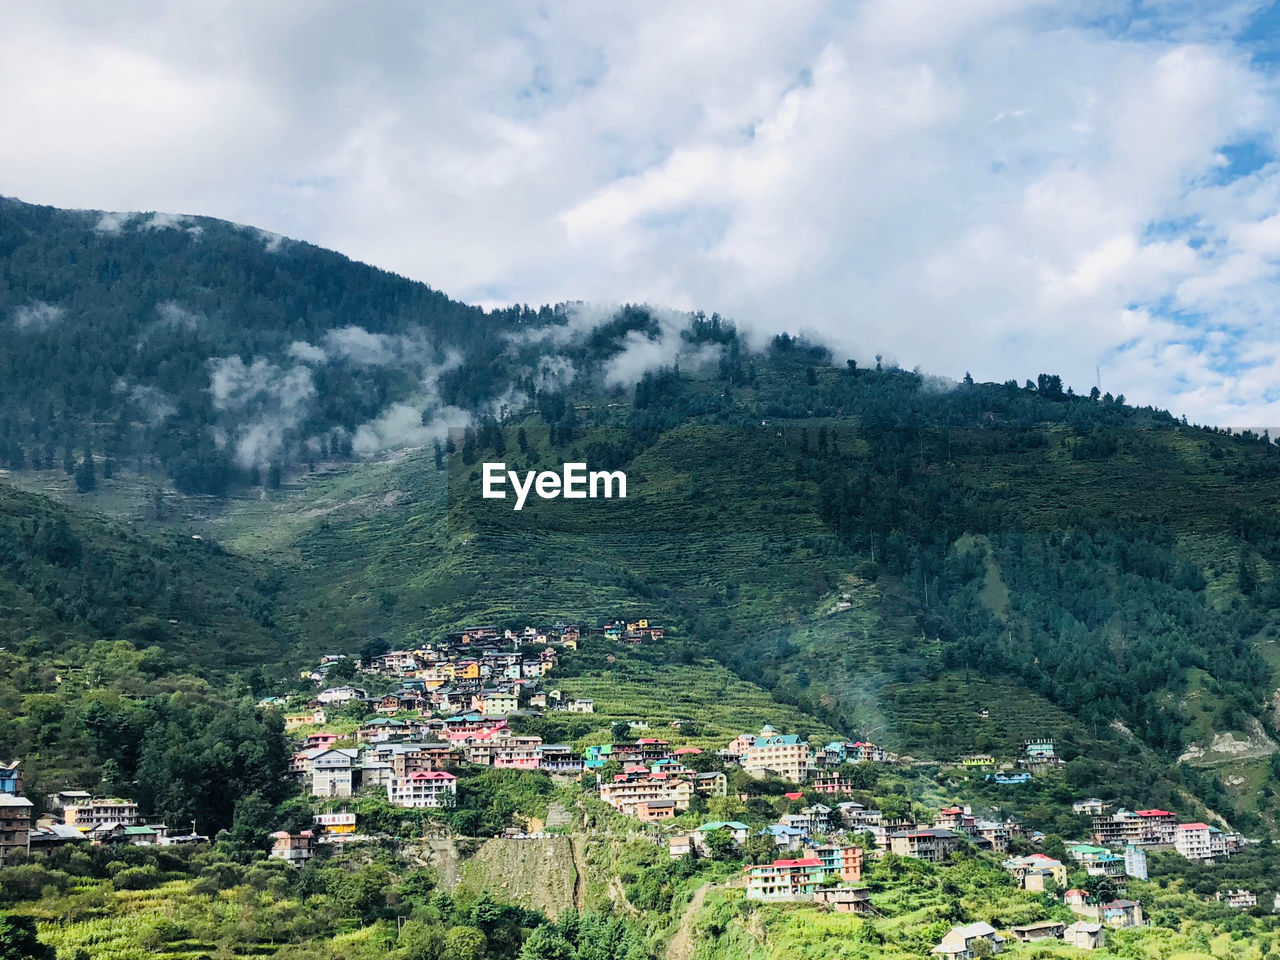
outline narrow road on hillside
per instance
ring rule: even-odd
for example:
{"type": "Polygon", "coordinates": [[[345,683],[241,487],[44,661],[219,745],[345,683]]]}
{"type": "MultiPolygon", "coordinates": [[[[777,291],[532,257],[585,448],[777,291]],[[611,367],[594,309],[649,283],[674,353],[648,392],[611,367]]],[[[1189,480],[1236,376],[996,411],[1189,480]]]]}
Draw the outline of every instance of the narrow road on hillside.
{"type": "Polygon", "coordinates": [[[692,929],[694,919],[714,884],[709,882],[696,890],[682,914],[676,931],[669,941],[665,951],[665,960],[688,960],[692,953],[693,942],[692,929]]]}

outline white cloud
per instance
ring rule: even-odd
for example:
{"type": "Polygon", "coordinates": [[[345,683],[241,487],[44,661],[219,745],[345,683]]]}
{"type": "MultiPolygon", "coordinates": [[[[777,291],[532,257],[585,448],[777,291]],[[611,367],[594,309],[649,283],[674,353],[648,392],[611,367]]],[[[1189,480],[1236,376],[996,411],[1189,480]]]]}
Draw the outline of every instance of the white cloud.
{"type": "Polygon", "coordinates": [[[217,437],[222,444],[231,446],[235,460],[243,468],[267,466],[278,458],[291,444],[301,442],[296,432],[308,415],[316,393],[311,370],[299,364],[286,369],[260,357],[248,365],[238,356],[216,358],[210,364],[210,390],[215,408],[223,415],[217,437]]]}
{"type": "Polygon", "coordinates": [[[328,332],[324,339],[326,352],[333,357],[348,360],[357,364],[372,366],[384,365],[393,362],[397,357],[399,344],[396,337],[370,332],[361,327],[352,325],[328,332]]]}
{"type": "MultiPolygon", "coordinates": [[[[204,212],[333,247],[476,302],[647,302],[723,313],[756,337],[785,328],[811,330],[862,361],[879,352],[944,375],[1019,380],[1049,369],[1086,388],[1101,364],[1105,388],[1211,421],[1279,420],[1269,345],[1280,343],[1280,321],[1273,312],[1280,272],[1280,163],[1272,161],[1239,178],[1226,166],[1225,147],[1253,140],[1264,157],[1276,152],[1280,105],[1273,77],[1240,37],[1262,4],[1171,1],[1135,9],[1117,0],[796,2],[716,2],[607,6],[581,0],[544,8],[485,3],[431,9],[389,2],[372,11],[296,0],[264,6],[226,0],[213,17],[197,6],[33,4],[11,13],[0,41],[1,180],[20,198],[67,206],[204,212]]],[[[309,348],[359,363],[403,362],[410,345],[365,330],[309,348]]],[[[625,363],[665,362],[666,349],[640,340],[629,344],[625,363]]],[[[99,233],[125,229],[127,214],[99,219],[99,233]]],[[[573,336],[570,327],[525,334],[523,339],[573,336]]],[[[136,227],[186,225],[152,217],[136,227]]]]}
{"type": "Polygon", "coordinates": [[[305,363],[316,364],[325,362],[327,355],[324,349],[304,341],[295,341],[287,348],[287,355],[291,358],[305,363]]]}
{"type": "Polygon", "coordinates": [[[169,300],[157,305],[157,318],[155,326],[159,328],[174,331],[193,332],[199,329],[204,320],[199,315],[183,307],[175,301],[169,300]]]}
{"type": "Polygon", "coordinates": [[[100,216],[95,227],[95,231],[102,234],[112,235],[121,233],[134,214],[121,212],[104,212],[100,216]]]}
{"type": "Polygon", "coordinates": [[[17,307],[12,313],[12,321],[17,330],[28,331],[44,331],[57,324],[62,320],[66,313],[65,308],[39,300],[35,300],[25,305],[17,307]]]}
{"type": "Polygon", "coordinates": [[[357,428],[353,438],[353,450],[357,455],[369,457],[390,451],[423,447],[435,440],[444,440],[450,429],[465,427],[471,422],[471,416],[465,411],[452,407],[446,407],[435,410],[410,403],[394,403],[376,419],[357,428]]]}

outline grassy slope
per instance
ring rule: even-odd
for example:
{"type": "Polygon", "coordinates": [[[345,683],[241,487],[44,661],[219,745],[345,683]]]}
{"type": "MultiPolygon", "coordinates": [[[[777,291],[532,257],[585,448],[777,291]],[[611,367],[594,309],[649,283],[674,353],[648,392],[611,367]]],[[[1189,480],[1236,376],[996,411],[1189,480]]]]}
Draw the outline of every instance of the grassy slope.
{"type": "Polygon", "coordinates": [[[783,731],[802,732],[816,742],[834,738],[834,730],[773,699],[766,690],[737,678],[721,665],[711,661],[661,666],[630,659],[620,659],[605,669],[585,675],[552,680],[566,696],[593,698],[601,731],[605,736],[614,721],[648,721],[652,728],[643,735],[659,737],[681,744],[716,750],[741,732],[754,732],[767,723],[783,731]],[[686,736],[668,726],[672,720],[696,718],[696,734],[686,736]]]}

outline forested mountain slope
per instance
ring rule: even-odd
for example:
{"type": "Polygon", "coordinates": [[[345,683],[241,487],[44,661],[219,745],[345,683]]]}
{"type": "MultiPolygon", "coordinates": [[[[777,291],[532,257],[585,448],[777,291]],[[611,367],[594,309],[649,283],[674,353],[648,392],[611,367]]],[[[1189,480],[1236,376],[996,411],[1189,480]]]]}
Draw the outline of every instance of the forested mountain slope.
{"type": "Polygon", "coordinates": [[[219,494],[278,481],[281,473],[317,461],[348,460],[440,436],[458,410],[494,415],[543,386],[572,378],[571,356],[588,365],[610,344],[654,322],[646,315],[623,316],[568,343],[566,310],[515,308],[489,312],[453,301],[430,288],[310,245],[206,217],[58,210],[0,197],[0,323],[7,347],[0,354],[0,467],[46,470],[79,464],[91,453],[114,469],[160,470],[186,492],[219,494]],[[540,362],[555,343],[561,347],[553,364],[540,362]]]}
{"type": "MultiPolygon", "coordinates": [[[[719,317],[671,317],[639,306],[589,318],[576,307],[482,313],[415,284],[318,250],[215,221],[63,212],[6,202],[2,209],[4,302],[18,351],[0,367],[11,480],[89,507],[157,526],[192,564],[207,557],[201,587],[255,624],[236,633],[230,666],[295,667],[323,650],[355,651],[376,638],[398,647],[479,618],[513,624],[544,618],[650,613],[673,626],[672,665],[708,654],[830,727],[927,758],[978,750],[1016,751],[1025,736],[1058,736],[1084,784],[1109,770],[1167,770],[1184,754],[1210,771],[1194,787],[1244,817],[1272,818],[1274,703],[1280,670],[1280,450],[1266,438],[1195,427],[1105,394],[1076,395],[1048,373],[1021,384],[948,383],[878,363],[871,370],[784,335],[755,348],[719,317]],[[566,460],[627,471],[627,500],[531,500],[524,510],[480,498],[479,465],[490,459],[520,470],[557,468],[566,460]],[[145,509],[150,490],[165,486],[165,512],[145,509]],[[94,477],[82,478],[85,447],[96,453],[94,477]],[[405,446],[422,449],[388,461],[379,454],[405,446]]],[[[187,643],[169,591],[142,604],[177,631],[171,650],[187,643]]],[[[110,626],[136,641],[127,603],[110,626]]]]}

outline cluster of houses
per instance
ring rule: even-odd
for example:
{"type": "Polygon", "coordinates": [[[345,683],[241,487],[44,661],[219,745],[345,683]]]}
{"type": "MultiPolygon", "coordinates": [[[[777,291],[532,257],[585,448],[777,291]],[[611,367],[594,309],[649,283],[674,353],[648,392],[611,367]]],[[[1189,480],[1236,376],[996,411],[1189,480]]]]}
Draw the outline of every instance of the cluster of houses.
{"type": "MultiPolygon", "coordinates": [[[[285,731],[327,723],[328,709],[358,702],[383,715],[417,714],[424,717],[478,712],[486,717],[506,717],[519,712],[540,713],[546,710],[593,714],[595,705],[590,700],[562,698],[558,691],[543,692],[542,681],[560,662],[558,648],[577,649],[583,631],[578,625],[559,622],[547,627],[526,627],[522,630],[501,630],[495,625],[478,625],[445,635],[443,639],[408,650],[393,650],[354,665],[366,674],[397,679],[401,688],[385,695],[371,697],[365,688],[351,684],[328,685],[334,666],[351,659],[342,654],[323,655],[317,668],[302,674],[322,688],[302,710],[289,712],[287,701],[277,697],[265,697],[259,705],[285,710],[285,731]]],[[[637,621],[608,621],[585,631],[632,640],[663,637],[663,629],[645,618],[637,621]]]]}
{"type": "MultiPolygon", "coordinates": [[[[1034,778],[1036,772],[1061,765],[1063,760],[1057,755],[1055,742],[1052,738],[1036,737],[1024,741],[1022,754],[1010,761],[1004,763],[1001,770],[985,775],[985,780],[1000,786],[1016,786],[1030,783],[1034,778]],[[1012,769],[1016,766],[1023,769],[1012,769]]],[[[998,765],[996,758],[989,754],[970,754],[960,757],[958,764],[961,768],[984,768],[998,765]]],[[[986,711],[981,715],[986,716],[986,711]]]]}
{"type": "MultiPolygon", "coordinates": [[[[425,707],[438,712],[465,709],[487,685],[509,690],[546,675],[558,662],[557,648],[576,650],[584,633],[578,624],[558,622],[545,627],[527,626],[521,630],[503,629],[491,624],[471,626],[415,648],[389,651],[355,664],[362,672],[401,680],[403,705],[381,704],[384,709],[420,710],[425,707]],[[436,696],[424,696],[428,692],[441,694],[436,696]]],[[[664,628],[646,618],[633,621],[607,619],[584,632],[634,644],[664,637],[664,628]]],[[[323,656],[317,668],[302,675],[324,688],[335,665],[349,659],[346,655],[334,654],[323,656]]],[[[341,687],[324,691],[316,699],[322,703],[368,698],[355,687],[341,687]]]]}
{"type": "MultiPolygon", "coordinates": [[[[1080,920],[1068,925],[1058,921],[1044,921],[1012,927],[1009,931],[1014,941],[1021,943],[1032,943],[1049,940],[1059,940],[1070,946],[1084,950],[1099,949],[1105,945],[1106,926],[1099,922],[1080,920]]],[[[983,955],[994,955],[1002,952],[1009,941],[987,922],[978,922],[952,928],[931,951],[931,955],[949,960],[968,960],[983,955]],[[979,946],[980,941],[985,943],[985,949],[979,946]]]]}
{"type": "Polygon", "coordinates": [[[51,812],[39,818],[32,817],[36,805],[22,794],[23,785],[18,762],[0,764],[0,866],[18,850],[26,853],[57,848],[69,843],[86,842],[98,845],[167,845],[207,842],[209,837],[196,834],[194,824],[190,833],[174,833],[165,824],[148,821],[141,813],[137,803],[119,798],[93,798],[87,791],[66,789],[46,796],[44,806],[51,812]]]}
{"type": "MultiPolygon", "coordinates": [[[[727,779],[723,772],[697,772],[688,766],[689,758],[702,753],[697,747],[673,748],[669,742],[658,738],[641,738],[632,743],[611,744],[588,747],[583,758],[584,771],[598,771],[611,761],[621,765],[621,771],[599,784],[599,798],[621,812],[646,822],[670,819],[687,810],[695,793],[714,798],[726,795],[727,779]]],[[[835,767],[848,762],[884,761],[889,756],[875,744],[834,742],[815,750],[797,734],[782,734],[768,724],[756,734],[741,734],[717,753],[725,764],[736,765],[756,777],[775,776],[795,784],[810,782],[815,792],[835,795],[845,791],[835,767]]]]}
{"type": "MultiPolygon", "coordinates": [[[[768,863],[743,866],[747,899],[771,902],[811,901],[837,912],[867,913],[872,911],[869,895],[865,889],[852,886],[861,880],[863,865],[862,847],[810,839],[809,832],[779,823],[760,832],[772,836],[777,847],[795,855],[776,858],[768,863]]],[[[713,855],[711,837],[722,836],[734,847],[742,849],[751,831],[747,824],[737,821],[710,821],[689,832],[672,833],[667,839],[669,854],[673,860],[691,854],[705,856],[713,855]]]]}
{"type": "Polygon", "coordinates": [[[33,805],[30,800],[22,796],[23,786],[18,760],[6,763],[0,762],[0,865],[15,850],[29,850],[29,837],[33,805]]]}
{"type": "MultiPolygon", "coordinates": [[[[768,863],[747,865],[743,867],[747,898],[768,902],[811,902],[826,909],[860,913],[874,912],[867,890],[856,886],[863,873],[863,848],[839,840],[850,832],[875,839],[874,855],[895,854],[939,863],[954,853],[965,838],[986,849],[1005,853],[1010,836],[1021,835],[1020,824],[975,817],[968,808],[955,806],[939,810],[931,826],[886,820],[880,812],[851,801],[830,807],[817,802],[758,831],[772,838],[781,856],[768,863]]],[[[1145,925],[1140,903],[1122,898],[1095,904],[1084,890],[1067,889],[1068,869],[1064,863],[1040,853],[1004,860],[1004,865],[1025,890],[1058,890],[1078,919],[1070,924],[1050,920],[1013,927],[1007,933],[1017,942],[1056,940],[1081,949],[1104,947],[1108,930],[1145,925]]],[[[991,925],[980,923],[953,928],[932,951],[934,956],[966,960],[985,952],[1000,953],[1008,941],[991,925]],[[974,947],[978,939],[987,940],[989,949],[974,947]]],[[[671,833],[666,839],[672,859],[691,854],[712,855],[711,836],[721,834],[741,849],[752,830],[739,821],[711,821],[687,832],[671,833]]],[[[1069,850],[1076,863],[1090,873],[1116,874],[1106,850],[1080,843],[1069,850]]],[[[1132,847],[1128,857],[1116,857],[1122,875],[1127,862],[1145,878],[1145,855],[1140,847],[1132,847]]],[[[1248,891],[1230,892],[1228,902],[1248,903],[1248,891]]]]}
{"type": "Polygon", "coordinates": [[[1174,813],[1160,809],[1128,810],[1121,808],[1109,814],[1110,805],[1101,800],[1091,799],[1073,804],[1074,812],[1092,814],[1093,839],[1100,845],[1110,847],[1172,849],[1189,860],[1212,861],[1232,856],[1243,848],[1244,840],[1240,834],[1226,832],[1202,822],[1181,823],[1174,813]]]}
{"type": "Polygon", "coordinates": [[[834,774],[822,777],[820,772],[833,770],[844,763],[883,762],[896,758],[872,743],[836,741],[815,749],[796,734],[782,734],[770,725],[765,725],[757,734],[742,733],[720,751],[720,756],[728,762],[739,765],[748,772],[758,776],[773,775],[794,783],[804,783],[817,776],[814,786],[819,792],[838,793],[842,788],[834,774]]]}

